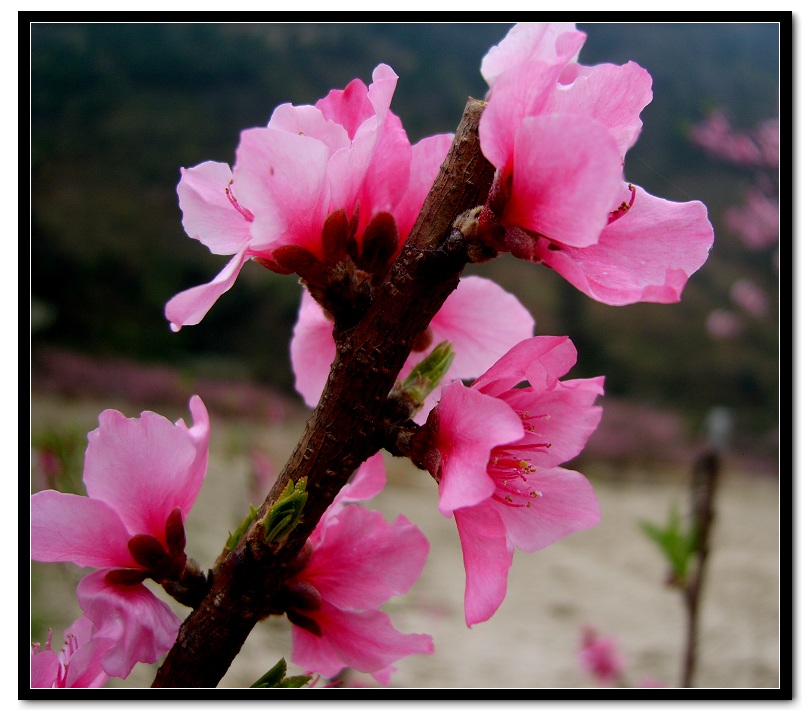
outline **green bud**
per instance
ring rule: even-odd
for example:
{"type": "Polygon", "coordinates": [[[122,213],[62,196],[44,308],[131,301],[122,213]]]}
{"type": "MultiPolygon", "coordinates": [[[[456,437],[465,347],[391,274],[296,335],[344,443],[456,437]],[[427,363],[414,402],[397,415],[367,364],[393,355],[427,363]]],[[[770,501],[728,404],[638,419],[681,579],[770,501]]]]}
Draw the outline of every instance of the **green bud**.
{"type": "Polygon", "coordinates": [[[308,683],[311,679],[311,675],[298,675],[290,677],[286,677],[287,667],[285,659],[281,658],[277,664],[250,686],[253,688],[299,688],[308,683]]]}
{"type": "Polygon", "coordinates": [[[397,381],[391,394],[404,397],[409,401],[415,411],[421,407],[429,394],[438,387],[451,365],[455,356],[450,342],[444,341],[436,346],[427,357],[414,367],[404,381],[397,381]]]}
{"type": "Polygon", "coordinates": [[[668,522],[666,526],[659,526],[647,521],[641,521],[640,525],[645,534],[656,544],[669,563],[671,568],[673,581],[678,585],[682,585],[686,583],[691,560],[697,548],[697,535],[694,527],[681,530],[681,520],[677,505],[673,504],[671,508],[668,522]]]}
{"type": "Polygon", "coordinates": [[[228,552],[232,551],[236,546],[240,539],[247,530],[256,517],[259,510],[249,503],[250,512],[237,528],[235,532],[231,533],[225,545],[225,551],[228,552]]]}
{"type": "Polygon", "coordinates": [[[307,477],[304,477],[294,484],[290,479],[285,489],[275,503],[271,506],[263,520],[266,543],[280,543],[285,539],[298,523],[308,496],[306,489],[307,477]]]}

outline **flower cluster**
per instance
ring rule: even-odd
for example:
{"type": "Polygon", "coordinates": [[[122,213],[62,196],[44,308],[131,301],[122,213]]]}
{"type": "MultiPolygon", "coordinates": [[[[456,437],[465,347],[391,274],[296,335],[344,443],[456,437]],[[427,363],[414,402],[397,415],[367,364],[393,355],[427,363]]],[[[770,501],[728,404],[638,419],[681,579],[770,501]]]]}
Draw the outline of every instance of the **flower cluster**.
{"type": "MultiPolygon", "coordinates": [[[[335,334],[362,319],[407,238],[449,148],[451,135],[437,135],[412,145],[390,106],[397,78],[390,66],[378,65],[368,86],[358,79],[309,106],[278,106],[266,126],[242,132],[234,166],[211,161],[181,171],[178,193],[186,233],[230,260],[212,282],[180,292],[164,308],[173,330],[199,323],[251,258],[276,273],[300,275],[305,287],[290,349],[297,389],[309,406],[316,406],[336,352],[335,334]]],[[[624,158],[641,131],[640,111],[652,100],[651,76],[636,64],[584,66],[576,61],[586,36],[569,23],[521,23],[484,57],[481,70],[490,88],[480,124],[480,150],[496,170],[485,204],[464,214],[462,241],[489,246],[469,259],[492,258],[503,252],[551,267],[591,298],[609,304],[678,301],[687,278],[704,263],[714,238],[704,205],[698,202],[677,203],[657,198],[624,178],[624,158]]],[[[464,609],[467,626],[490,619],[504,599],[515,548],[532,553],[600,521],[599,505],[588,479],[562,465],[578,455],[601,419],[602,377],[562,380],[577,360],[574,345],[567,337],[535,336],[532,314],[514,297],[486,278],[465,276],[412,347],[393,397],[417,376],[410,419],[382,419],[378,448],[402,437],[404,453],[438,481],[438,510],[457,524],[466,575],[464,609]],[[437,344],[444,358],[430,366],[437,344]]],[[[34,647],[31,660],[33,686],[98,686],[110,676],[126,677],[137,662],[152,662],[173,646],[181,620],[142,583],[153,579],[181,602],[203,598],[211,582],[186,555],[184,523],[207,472],[209,429],[208,411],[199,397],[190,399],[193,426],[148,412],[132,420],[113,410],[104,411],[89,438],[84,475],[87,497],[46,490],[32,495],[32,559],[45,562],[68,562],[97,569],[78,584],[77,597],[84,614],[67,632],[63,651],[34,647]]],[[[423,572],[429,541],[402,515],[389,524],[381,514],[357,505],[378,493],[386,483],[383,462],[378,454],[368,460],[322,515],[268,606],[293,623],[291,660],[307,671],[332,678],[347,666],[388,684],[397,659],[434,652],[430,635],[399,633],[381,605],[408,591],[423,572]]],[[[610,648],[589,638],[582,653],[586,664],[605,680],[619,674],[610,648]]],[[[760,310],[752,288],[739,287],[736,301],[754,313],[760,310]]],[[[303,478],[296,502],[307,503],[303,478]]],[[[294,526],[300,518],[290,514],[281,520],[294,526]]]]}
{"type": "Polygon", "coordinates": [[[390,526],[379,512],[366,509],[356,504],[377,494],[385,484],[385,472],[381,455],[375,455],[361,466],[354,480],[342,489],[309,538],[299,561],[302,568],[286,580],[285,591],[287,616],[293,624],[291,660],[309,672],[332,678],[345,667],[369,673],[380,683],[389,684],[393,662],[410,654],[433,654],[432,638],[425,634],[402,634],[393,627],[387,614],[378,608],[393,596],[406,593],[422,573],[430,545],[420,530],[400,514],[390,526]]]}
{"type": "Polygon", "coordinates": [[[496,179],[479,222],[495,248],[549,266],[594,300],[615,306],[642,301],[668,303],[677,302],[687,279],[705,262],[714,237],[705,206],[701,202],[676,203],[658,198],[623,179],[624,157],[641,131],[640,111],[652,100],[651,76],[637,64],[584,66],[575,61],[586,36],[568,23],[543,24],[523,23],[516,26],[482,61],[482,72],[490,87],[480,129],[481,150],[497,169],[496,179]]]}
{"type": "Polygon", "coordinates": [[[322,288],[333,274],[349,265],[372,281],[379,281],[404,242],[453,139],[449,134],[433,136],[411,146],[399,119],[388,109],[398,79],[390,67],[381,64],[374,70],[369,88],[356,78],[343,90],[335,90],[312,106],[281,105],[273,112],[267,127],[247,129],[242,133],[233,170],[227,164],[210,161],[182,171],[178,192],[186,233],[205,244],[213,253],[233,256],[212,282],[179,293],[166,304],[166,315],[174,329],[199,323],[216,300],[233,285],[242,266],[252,257],[275,272],[301,274],[312,291],[322,288]]]}
{"type": "Polygon", "coordinates": [[[195,500],[207,470],[209,430],[208,412],[199,396],[189,401],[194,424],[189,429],[182,419],[174,424],[154,412],[144,412],[139,419],[128,418],[116,410],[106,410],[99,416],[99,428],[89,434],[84,474],[87,497],[46,490],[31,496],[31,559],[43,562],[69,562],[98,569],[81,580],[77,588],[78,602],[93,629],[92,636],[106,641],[95,646],[101,668],[108,676],[126,677],[137,662],[153,663],[173,645],[180,623],[175,614],[142,583],[149,577],[159,582],[180,579],[186,567],[184,520],[195,500]]]}
{"type": "Polygon", "coordinates": [[[489,619],[505,598],[508,573],[516,547],[532,553],[575,531],[591,527],[600,520],[598,504],[590,483],[580,473],[558,467],[579,453],[601,418],[601,408],[592,405],[603,389],[603,378],[559,381],[576,361],[576,351],[569,339],[557,337],[536,337],[520,342],[468,388],[458,381],[442,388],[441,399],[427,420],[428,450],[420,461],[439,483],[439,512],[454,517],[460,537],[467,579],[464,602],[468,626],[489,619]]]}

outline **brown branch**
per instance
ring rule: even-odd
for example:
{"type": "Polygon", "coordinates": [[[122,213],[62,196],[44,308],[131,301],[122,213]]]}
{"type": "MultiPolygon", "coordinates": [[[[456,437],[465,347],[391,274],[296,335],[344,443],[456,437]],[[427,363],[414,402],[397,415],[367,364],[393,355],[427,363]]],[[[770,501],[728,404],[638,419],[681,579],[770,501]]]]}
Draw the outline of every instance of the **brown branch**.
{"type": "Polygon", "coordinates": [[[687,627],[681,686],[685,688],[692,687],[697,660],[699,611],[707,561],[709,553],[709,539],[710,531],[715,514],[714,507],[714,499],[718,481],[720,465],[720,457],[717,449],[710,447],[698,455],[694,463],[691,487],[692,519],[692,526],[695,536],[695,569],[683,588],[683,596],[687,618],[687,627]]]}
{"type": "Polygon", "coordinates": [[[260,510],[256,521],[219,567],[208,595],[182,624],[177,641],[158,672],[153,687],[214,687],[226,672],[254,625],[273,610],[272,603],[287,575],[290,566],[331,501],[361,463],[385,445],[379,431],[385,417],[388,394],[413,345],[456,285],[468,259],[465,243],[458,243],[459,233],[452,230],[458,215],[484,202],[495,171],[480,152],[477,130],[484,103],[469,99],[452,146],[402,252],[364,314],[355,325],[336,334],[337,352],[325,390],[296,448],[260,510]],[[306,476],[309,495],[299,524],[280,545],[266,545],[260,521],[291,479],[296,481],[306,476]]]}

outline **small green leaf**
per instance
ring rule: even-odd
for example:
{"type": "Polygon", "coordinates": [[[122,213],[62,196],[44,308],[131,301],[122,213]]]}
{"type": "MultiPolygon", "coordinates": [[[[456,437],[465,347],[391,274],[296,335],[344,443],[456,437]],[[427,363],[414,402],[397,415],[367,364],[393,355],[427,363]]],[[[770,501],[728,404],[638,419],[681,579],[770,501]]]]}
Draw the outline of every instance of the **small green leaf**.
{"type": "Polygon", "coordinates": [[[235,532],[231,533],[225,545],[225,551],[228,552],[232,551],[236,546],[239,540],[247,530],[255,518],[258,512],[258,508],[253,507],[253,505],[249,503],[250,512],[237,528],[235,532]]]}
{"type": "Polygon", "coordinates": [[[299,688],[307,684],[311,680],[311,676],[307,675],[297,675],[290,677],[286,677],[287,667],[285,659],[281,658],[277,664],[250,686],[252,688],[299,688]]]}
{"type": "Polygon", "coordinates": [[[415,410],[421,407],[427,397],[440,383],[452,364],[455,355],[452,349],[452,344],[447,341],[443,341],[434,348],[429,355],[414,367],[404,381],[398,381],[392,393],[393,394],[406,396],[413,406],[415,410]]]}
{"type": "Polygon", "coordinates": [[[290,479],[285,489],[275,503],[271,506],[263,520],[263,524],[265,532],[265,540],[268,544],[282,542],[298,523],[308,497],[306,490],[307,477],[304,477],[294,484],[290,479]]]}
{"type": "Polygon", "coordinates": [[[681,519],[676,504],[670,508],[669,520],[666,526],[658,526],[646,520],[639,521],[642,530],[659,548],[671,566],[674,579],[680,584],[686,581],[691,559],[696,549],[696,530],[692,528],[681,530],[681,519]]]}

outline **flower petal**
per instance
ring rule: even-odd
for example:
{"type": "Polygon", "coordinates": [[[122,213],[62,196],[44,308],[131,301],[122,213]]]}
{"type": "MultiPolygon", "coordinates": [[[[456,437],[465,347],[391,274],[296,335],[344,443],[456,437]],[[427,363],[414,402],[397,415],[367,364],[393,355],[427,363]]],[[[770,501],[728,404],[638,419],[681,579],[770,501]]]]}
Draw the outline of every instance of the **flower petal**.
{"type": "Polygon", "coordinates": [[[598,501],[591,485],[583,475],[575,471],[557,467],[553,469],[540,469],[530,476],[528,483],[538,494],[529,507],[515,507],[502,504],[493,504],[502,519],[509,539],[513,545],[529,553],[546,547],[576,531],[587,529],[601,521],[598,501]]]}
{"type": "Polygon", "coordinates": [[[590,118],[573,115],[545,115],[523,119],[515,137],[514,164],[511,193],[503,219],[504,225],[515,226],[540,234],[558,244],[580,247],[596,244],[607,222],[609,213],[615,209],[616,190],[622,183],[622,157],[610,131],[602,124],[590,118]]]}
{"type": "Polygon", "coordinates": [[[233,181],[233,174],[228,164],[208,161],[189,169],[181,169],[181,179],[177,187],[179,202],[183,215],[182,221],[184,229],[189,236],[204,243],[214,254],[235,254],[246,245],[250,237],[250,222],[232,203],[226,193],[233,181]]]}
{"type": "Polygon", "coordinates": [[[111,506],[101,500],[49,490],[45,490],[31,496],[31,559],[43,562],[72,562],[78,565],[99,568],[121,567],[126,568],[140,568],[129,551],[127,544],[131,536],[118,514],[111,506]]]}
{"type": "Polygon", "coordinates": [[[458,509],[454,513],[462,549],[466,578],[464,602],[465,620],[468,627],[489,619],[501,604],[506,594],[508,573],[512,563],[513,551],[507,539],[504,524],[494,507],[494,502],[488,501],[476,506],[458,509]]]}
{"type": "Polygon", "coordinates": [[[232,287],[244,263],[248,260],[247,247],[235,254],[219,274],[211,282],[188,289],[177,294],[166,303],[165,310],[165,316],[170,322],[171,329],[176,332],[180,330],[184,325],[194,325],[198,324],[218,299],[222,295],[232,287]]]}
{"type": "Polygon", "coordinates": [[[115,642],[104,653],[101,664],[104,671],[111,676],[126,678],[137,662],[153,663],[173,646],[181,622],[166,604],[161,601],[142,584],[126,586],[109,584],[105,581],[106,571],[99,571],[84,577],[77,586],[77,598],[85,614],[97,628],[96,636],[115,642]]]}
{"type": "Polygon", "coordinates": [[[524,432],[521,420],[508,404],[500,399],[485,395],[457,381],[443,387],[440,401],[435,411],[438,415],[438,431],[432,443],[441,456],[441,465],[438,472],[439,486],[439,511],[447,517],[456,509],[475,505],[491,496],[495,488],[494,483],[486,471],[493,447],[521,439],[524,432]]]}
{"type": "Polygon", "coordinates": [[[322,259],[321,230],[328,211],[328,187],[326,170],[329,153],[327,145],[320,140],[303,135],[292,134],[276,128],[252,128],[242,132],[234,166],[234,178],[240,194],[239,201],[251,210],[255,217],[251,226],[252,238],[250,248],[254,251],[266,251],[280,245],[293,244],[302,246],[322,259]]]}
{"type": "Polygon", "coordinates": [[[473,383],[472,388],[491,396],[499,396],[511,389],[524,380],[528,380],[534,389],[543,390],[554,387],[560,377],[569,371],[576,362],[577,354],[575,347],[567,336],[536,336],[519,342],[473,383]]]}
{"type": "Polygon", "coordinates": [[[325,316],[323,309],[312,297],[308,290],[303,288],[297,323],[294,328],[290,348],[292,365],[295,378],[295,388],[309,407],[315,407],[325,386],[336,351],[336,347],[332,334],[334,323],[325,316]]]}
{"type": "Polygon", "coordinates": [[[429,543],[422,532],[401,515],[389,526],[381,513],[352,505],[342,508],[323,529],[319,544],[314,548],[308,564],[294,579],[307,582],[317,589],[325,600],[342,609],[362,609],[377,608],[394,596],[405,594],[420,576],[428,555],[429,543]]]}
{"type": "Polygon", "coordinates": [[[373,673],[385,668],[398,659],[415,654],[432,654],[434,650],[431,636],[426,634],[403,634],[394,628],[387,614],[379,610],[343,611],[324,601],[321,609],[309,615],[317,622],[324,634],[318,637],[299,627],[293,626],[291,660],[305,670],[327,676],[333,676],[346,665],[358,671],[373,673]]]}
{"type": "Polygon", "coordinates": [[[591,298],[610,305],[624,305],[641,301],[664,303],[676,303],[687,280],[706,260],[714,238],[714,233],[704,205],[698,201],[676,203],[650,195],[637,186],[635,200],[629,211],[604,229],[596,245],[585,248],[564,248],[552,250],[546,246],[539,254],[540,259],[591,298]]]}
{"type": "Polygon", "coordinates": [[[183,426],[174,425],[166,418],[150,411],[143,412],[139,418],[128,418],[116,410],[106,410],[99,416],[99,428],[89,434],[84,477],[89,496],[105,502],[117,512],[131,534],[150,534],[165,543],[165,523],[170,513],[178,506],[186,516],[198,492],[205,468],[203,457],[201,434],[207,439],[208,420],[202,405],[195,402],[192,407],[197,413],[195,426],[200,426],[193,433],[183,426]]]}
{"type": "Polygon", "coordinates": [[[555,93],[551,112],[589,116],[600,122],[610,131],[622,155],[634,144],[641,131],[642,125],[640,113],[652,100],[652,79],[648,72],[632,61],[624,65],[602,64],[593,67],[576,66],[577,76],[572,83],[561,88],[555,93]]]}
{"type": "Polygon", "coordinates": [[[576,60],[576,56],[586,39],[585,33],[577,31],[574,23],[562,22],[558,23],[518,23],[511,28],[504,39],[496,46],[492,47],[482,60],[481,73],[489,85],[493,86],[502,73],[528,61],[537,60],[552,64],[576,60]]]}

